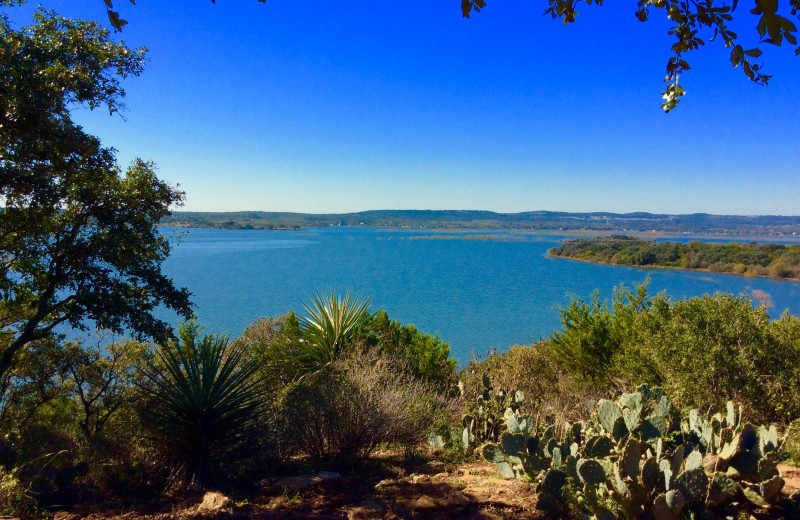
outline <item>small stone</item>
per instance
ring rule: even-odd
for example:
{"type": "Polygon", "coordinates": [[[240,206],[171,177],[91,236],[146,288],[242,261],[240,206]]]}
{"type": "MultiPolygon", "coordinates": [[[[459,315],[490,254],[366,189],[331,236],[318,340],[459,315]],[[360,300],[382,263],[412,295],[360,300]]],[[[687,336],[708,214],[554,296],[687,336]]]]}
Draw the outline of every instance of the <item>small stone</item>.
{"type": "Polygon", "coordinates": [[[379,488],[391,486],[397,484],[397,481],[393,479],[384,479],[379,482],[375,487],[377,489],[379,488]]]}
{"type": "Polygon", "coordinates": [[[205,493],[203,500],[198,506],[197,513],[203,516],[215,516],[220,513],[225,512],[232,512],[232,507],[233,503],[231,499],[219,492],[214,491],[210,491],[205,493]]]}
{"type": "Polygon", "coordinates": [[[352,509],[348,514],[348,520],[372,520],[384,518],[385,514],[386,506],[378,502],[366,502],[352,509]]]}
{"type": "MultiPolygon", "coordinates": [[[[53,520],[78,520],[81,518],[80,515],[74,514],[67,511],[62,510],[55,513],[53,520]]],[[[14,519],[17,520],[19,519],[14,519]]]]}
{"type": "Polygon", "coordinates": [[[321,482],[323,479],[318,476],[306,476],[302,477],[288,477],[280,480],[275,483],[275,487],[279,488],[283,488],[295,493],[303,489],[321,482]]]}

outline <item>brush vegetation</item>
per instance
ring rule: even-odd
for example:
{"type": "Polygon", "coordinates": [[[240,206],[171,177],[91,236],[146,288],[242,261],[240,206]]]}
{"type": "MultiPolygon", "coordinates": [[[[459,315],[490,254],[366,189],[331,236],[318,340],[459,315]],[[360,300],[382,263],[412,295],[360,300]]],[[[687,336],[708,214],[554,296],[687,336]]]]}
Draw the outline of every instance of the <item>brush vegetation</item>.
{"type": "Polygon", "coordinates": [[[560,246],[549,250],[549,255],[615,265],[674,268],[692,270],[700,270],[749,276],[764,276],[776,279],[800,279],[800,245],[787,245],[771,243],[711,243],[696,241],[685,243],[651,241],[627,236],[612,236],[608,238],[569,240],[560,246]]]}
{"type": "MultiPolygon", "coordinates": [[[[594,508],[614,508],[613,500],[568,482],[549,489],[551,469],[569,473],[572,463],[592,457],[582,443],[573,462],[566,451],[554,462],[552,446],[537,456],[545,465],[516,467],[523,459],[509,451],[508,436],[520,429],[546,446],[554,438],[562,447],[565,432],[579,421],[583,438],[607,435],[624,450],[631,441],[599,428],[597,402],[611,402],[644,384],[670,397],[670,413],[684,418],[726,409],[728,400],[737,401],[737,428],[749,423],[766,424],[766,434],[755,432],[756,444],[766,435],[780,435],[780,460],[800,458],[790,425],[800,417],[800,320],[787,314],[774,321],[747,297],[722,294],[675,301],[665,294],[650,295],[644,286],[617,289],[612,302],[576,299],[561,311],[562,327],[545,340],[471,361],[458,372],[446,342],[371,310],[369,300],[333,293],[314,296],[302,313],[257,320],[237,338],[204,334],[196,321],[182,325],[176,339],[157,343],[126,341],[105,345],[57,341],[39,344],[0,383],[2,507],[7,514],[29,517],[55,504],[136,502],[183,490],[246,487],[263,478],[309,466],[357,472],[378,448],[395,447],[410,457],[432,448],[434,456],[457,462],[487,453],[486,442],[498,447],[488,455],[495,462],[513,462],[499,469],[539,480],[543,508],[592,512],[576,505],[581,495],[594,508]]],[[[663,431],[665,455],[675,454],[678,433],[688,439],[692,430],[663,431]]],[[[640,507],[653,508],[670,489],[648,487],[640,507]]],[[[753,489],[749,479],[740,485],[741,494],[753,489]]],[[[775,480],[774,472],[763,477],[764,482],[775,480]]]]}

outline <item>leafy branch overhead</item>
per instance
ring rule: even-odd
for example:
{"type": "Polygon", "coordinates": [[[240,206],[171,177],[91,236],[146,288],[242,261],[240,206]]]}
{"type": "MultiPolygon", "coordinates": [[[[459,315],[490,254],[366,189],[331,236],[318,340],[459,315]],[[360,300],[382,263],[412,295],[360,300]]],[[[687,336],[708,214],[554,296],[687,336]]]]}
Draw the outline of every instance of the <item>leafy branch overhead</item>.
{"type": "MultiPolygon", "coordinates": [[[[739,36],[728,27],[738,6],[739,0],[733,0],[732,5],[715,5],[713,0],[639,0],[635,15],[640,22],[648,21],[653,9],[662,11],[673,24],[668,33],[677,39],[671,47],[672,54],[667,63],[665,81],[667,85],[662,95],[664,101],[661,106],[666,113],[675,108],[685,93],[679,82],[680,75],[691,68],[684,55],[718,38],[731,50],[730,60],[734,68],[741,66],[744,73],[750,80],[760,85],[767,85],[772,76],[763,73],[763,63],[753,62],[762,56],[761,44],[766,43],[781,46],[784,40],[791,45],[797,45],[797,26],[790,19],[778,13],[779,7],[778,0],[754,0],[755,6],[749,12],[760,17],[756,26],[760,44],[748,50],[737,42],[739,36]],[[699,37],[701,31],[711,35],[699,37]]],[[[565,24],[574,22],[577,16],[576,7],[580,0],[549,0],[549,6],[544,12],[554,18],[561,18],[565,24]]],[[[485,0],[461,0],[462,15],[468,19],[472,12],[480,12],[487,4],[485,0]]],[[[127,22],[119,17],[119,13],[113,10],[113,0],[104,0],[110,22],[116,30],[120,30],[127,22]]],[[[788,0],[791,17],[800,17],[800,0],[788,0]]],[[[589,5],[595,3],[602,6],[604,0],[583,0],[589,5]]],[[[795,50],[795,55],[800,55],[800,45],[795,50]]],[[[128,0],[134,5],[136,0],[128,0]]],[[[267,0],[257,0],[263,4],[267,0]]]]}
{"type": "MultiPolygon", "coordinates": [[[[690,51],[696,50],[706,42],[721,38],[725,46],[731,48],[731,62],[734,68],[741,66],[747,78],[758,84],[766,86],[771,76],[763,73],[763,63],[753,62],[762,55],[761,44],[766,43],[781,46],[784,40],[791,45],[797,45],[797,28],[793,21],[780,14],[778,0],[754,0],[755,6],[749,12],[759,17],[756,28],[759,36],[759,45],[746,50],[738,41],[738,35],[727,27],[738,6],[738,0],[733,0],[732,5],[715,5],[713,0],[639,0],[636,17],[643,22],[648,20],[652,10],[661,10],[673,24],[668,33],[677,39],[671,47],[672,54],[667,63],[665,81],[668,85],[662,95],[664,102],[662,106],[666,113],[676,107],[684,93],[683,87],[678,82],[680,75],[691,68],[684,55],[690,51]],[[709,33],[709,37],[698,35],[702,31],[709,33]]],[[[576,7],[580,0],[549,0],[549,6],[544,12],[554,18],[561,18],[565,24],[575,21],[577,14],[576,7]]],[[[479,12],[487,5],[484,0],[462,0],[462,16],[469,18],[472,11],[479,12]]],[[[800,0],[788,0],[791,17],[800,17],[800,0]]],[[[596,3],[601,6],[604,0],[583,0],[588,4],[596,3]]],[[[795,50],[795,55],[800,55],[800,45],[795,50]]]]}

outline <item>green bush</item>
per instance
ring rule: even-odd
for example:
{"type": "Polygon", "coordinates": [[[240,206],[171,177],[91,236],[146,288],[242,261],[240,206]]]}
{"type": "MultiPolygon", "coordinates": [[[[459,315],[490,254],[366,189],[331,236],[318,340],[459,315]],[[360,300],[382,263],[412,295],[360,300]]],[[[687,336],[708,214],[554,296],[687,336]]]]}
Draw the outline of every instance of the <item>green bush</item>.
{"type": "Polygon", "coordinates": [[[439,338],[418,330],[414,325],[401,325],[398,321],[389,319],[387,313],[381,310],[376,313],[372,326],[373,333],[376,339],[375,346],[392,357],[403,361],[413,376],[422,381],[442,389],[447,389],[455,383],[455,376],[456,360],[450,357],[449,344],[439,338]]]}
{"type": "Polygon", "coordinates": [[[302,375],[292,361],[295,351],[300,343],[300,322],[294,311],[282,316],[258,319],[245,329],[240,337],[232,341],[232,347],[245,349],[245,358],[259,366],[256,376],[272,394],[302,375]]]}
{"type": "Polygon", "coordinates": [[[800,388],[800,320],[787,315],[772,323],[764,306],[754,306],[750,297],[719,294],[674,301],[664,293],[649,297],[643,284],[635,289],[616,289],[612,309],[594,297],[591,306],[577,300],[562,312],[563,330],[554,333],[550,347],[553,358],[571,377],[609,389],[627,389],[636,380],[663,387],[681,408],[706,408],[724,405],[724,396],[729,396],[744,404],[750,416],[760,421],[787,421],[799,417],[800,405],[795,398],[800,388]]]}
{"type": "Polygon", "coordinates": [[[0,513],[4,516],[15,517],[25,519],[34,517],[37,509],[37,505],[31,494],[29,489],[19,480],[17,468],[9,471],[0,466],[0,513]]]}

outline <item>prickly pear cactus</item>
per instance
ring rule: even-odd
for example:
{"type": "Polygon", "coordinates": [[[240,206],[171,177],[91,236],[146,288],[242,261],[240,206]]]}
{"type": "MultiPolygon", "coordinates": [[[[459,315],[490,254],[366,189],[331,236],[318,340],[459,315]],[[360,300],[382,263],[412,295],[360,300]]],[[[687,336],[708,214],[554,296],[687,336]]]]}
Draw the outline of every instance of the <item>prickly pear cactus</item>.
{"type": "Polygon", "coordinates": [[[642,385],[634,392],[622,395],[617,401],[601,400],[593,417],[586,421],[557,428],[552,426],[535,437],[518,426],[504,435],[499,443],[484,446],[484,458],[498,465],[498,470],[508,477],[525,475],[536,483],[539,494],[538,508],[560,515],[569,507],[573,513],[585,518],[677,520],[689,516],[721,514],[734,503],[743,511],[770,504],[778,510],[791,511],[800,497],[786,498],[781,493],[784,483],[777,468],[779,462],[785,457],[781,440],[774,426],[756,428],[742,421],[742,410],[729,401],[724,412],[704,415],[693,409],[684,418],[678,417],[671,402],[660,389],[642,385]]]}
{"type": "MultiPolygon", "coordinates": [[[[495,391],[488,377],[484,375],[482,379],[482,388],[480,388],[476,399],[467,403],[467,410],[463,416],[460,433],[455,437],[463,450],[467,452],[487,442],[498,442],[503,432],[508,431],[529,436],[533,429],[533,419],[529,416],[520,414],[520,406],[524,401],[525,395],[521,390],[509,391],[499,390],[495,391]]],[[[460,384],[463,396],[464,386],[460,384]]]]}

